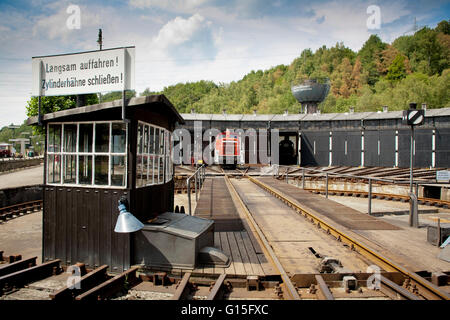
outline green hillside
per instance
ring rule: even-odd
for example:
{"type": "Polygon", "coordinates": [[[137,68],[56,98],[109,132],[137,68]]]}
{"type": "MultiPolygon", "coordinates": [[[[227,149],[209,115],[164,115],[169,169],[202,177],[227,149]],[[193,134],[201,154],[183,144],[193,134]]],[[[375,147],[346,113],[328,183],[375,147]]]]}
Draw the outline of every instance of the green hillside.
{"type": "Polygon", "coordinates": [[[371,35],[359,51],[355,52],[339,43],[330,48],[324,46],[313,52],[309,49],[304,50],[290,65],[279,65],[267,70],[252,71],[238,81],[227,84],[216,84],[210,81],[201,81],[170,86],[159,92],[152,92],[147,88],[141,95],[157,94],[164,93],[180,112],[187,113],[193,108],[200,113],[218,113],[225,109],[229,113],[252,113],[255,109],[259,113],[282,113],[285,109],[292,113],[298,113],[301,107],[290,91],[291,83],[309,77],[328,77],[331,82],[330,94],[320,107],[323,112],[345,112],[353,105],[356,112],[380,110],[383,105],[388,105],[390,110],[399,110],[407,108],[408,102],[427,103],[428,108],[450,107],[450,22],[443,20],[435,29],[423,28],[414,34],[400,37],[390,44],[383,43],[377,35],[371,35]]]}

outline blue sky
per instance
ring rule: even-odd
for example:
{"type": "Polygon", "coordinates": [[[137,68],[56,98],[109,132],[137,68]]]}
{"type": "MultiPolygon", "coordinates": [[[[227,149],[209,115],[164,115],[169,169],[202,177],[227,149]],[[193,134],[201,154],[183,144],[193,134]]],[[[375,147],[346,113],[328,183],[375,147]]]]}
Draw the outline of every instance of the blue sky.
{"type": "Polygon", "coordinates": [[[391,1],[321,0],[314,1],[260,0],[186,0],[134,0],[122,1],[78,0],[66,1],[26,0],[0,1],[0,128],[11,123],[20,124],[26,118],[25,103],[31,96],[31,57],[35,56],[96,50],[98,29],[103,28],[104,48],[111,48],[132,45],[136,46],[136,91],[140,94],[147,86],[152,90],[160,90],[167,86],[180,82],[195,81],[203,79],[226,83],[240,79],[251,70],[266,69],[279,64],[289,64],[303,49],[310,48],[314,50],[323,45],[330,47],[340,42],[354,50],[359,50],[371,33],[377,33],[384,41],[389,43],[412,29],[415,17],[419,26],[435,27],[438,22],[449,18],[450,1],[391,1]],[[80,6],[81,29],[67,29],[66,22],[70,15],[66,11],[70,4],[80,6]],[[372,31],[366,26],[371,14],[366,13],[370,4],[380,7],[381,27],[372,31]]]}

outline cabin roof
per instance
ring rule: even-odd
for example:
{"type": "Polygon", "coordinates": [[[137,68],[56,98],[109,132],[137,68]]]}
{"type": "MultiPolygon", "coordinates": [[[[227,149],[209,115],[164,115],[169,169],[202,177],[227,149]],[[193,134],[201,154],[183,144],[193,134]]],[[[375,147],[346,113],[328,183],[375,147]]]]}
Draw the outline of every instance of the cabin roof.
{"type": "MultiPolygon", "coordinates": [[[[73,116],[83,114],[109,110],[113,111],[122,107],[122,99],[96,104],[49,113],[42,116],[42,121],[47,122],[56,119],[64,119],[65,121],[73,116]]],[[[144,96],[127,99],[126,108],[145,108],[145,105],[154,104],[159,104],[167,110],[171,116],[172,114],[180,124],[184,124],[184,120],[169,100],[163,95],[153,95],[149,96],[144,96]]],[[[38,116],[34,116],[27,119],[27,125],[34,125],[38,123],[38,116]]]]}

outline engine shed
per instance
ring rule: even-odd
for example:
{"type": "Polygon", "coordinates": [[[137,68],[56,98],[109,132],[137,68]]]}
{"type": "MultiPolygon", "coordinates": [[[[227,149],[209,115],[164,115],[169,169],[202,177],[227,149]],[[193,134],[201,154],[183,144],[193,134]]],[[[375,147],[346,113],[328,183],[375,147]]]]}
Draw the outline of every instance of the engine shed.
{"type": "MultiPolygon", "coordinates": [[[[165,212],[173,212],[174,196],[173,166],[171,154],[172,133],[176,125],[184,123],[183,119],[168,99],[162,94],[128,99],[126,105],[126,121],[122,120],[122,100],[115,101],[60,111],[44,115],[42,121],[46,135],[43,196],[44,201],[43,214],[43,262],[59,258],[63,265],[72,265],[78,262],[84,262],[88,268],[95,268],[104,264],[109,265],[111,272],[121,272],[133,265],[135,233],[115,233],[114,228],[119,214],[118,201],[123,195],[127,198],[130,212],[144,224],[165,212]]],[[[37,124],[37,117],[28,119],[28,124],[37,124]]]]}

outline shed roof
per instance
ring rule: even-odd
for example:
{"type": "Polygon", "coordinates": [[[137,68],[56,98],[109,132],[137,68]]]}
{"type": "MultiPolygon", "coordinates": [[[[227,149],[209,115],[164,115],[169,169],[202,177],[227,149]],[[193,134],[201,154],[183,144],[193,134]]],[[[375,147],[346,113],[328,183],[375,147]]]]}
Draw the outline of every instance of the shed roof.
{"type": "Polygon", "coordinates": [[[274,115],[271,121],[299,121],[305,117],[307,115],[303,114],[277,114],[275,115],[274,115]]]}

